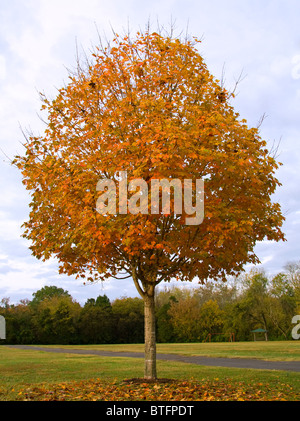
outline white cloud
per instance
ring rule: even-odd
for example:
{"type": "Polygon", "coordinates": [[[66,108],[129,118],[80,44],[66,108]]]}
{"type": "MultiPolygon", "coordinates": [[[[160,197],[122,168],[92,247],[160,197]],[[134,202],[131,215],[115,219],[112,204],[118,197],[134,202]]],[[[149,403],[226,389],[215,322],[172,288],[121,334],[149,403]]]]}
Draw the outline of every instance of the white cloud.
{"type": "Polygon", "coordinates": [[[271,74],[275,76],[276,77],[288,76],[290,73],[292,69],[290,58],[289,56],[285,55],[276,55],[272,60],[270,64],[270,68],[271,74]]]}
{"type": "Polygon", "coordinates": [[[261,264],[264,265],[267,263],[272,261],[274,257],[275,256],[270,255],[268,256],[266,256],[262,259],[261,264]]]}
{"type": "Polygon", "coordinates": [[[0,238],[5,241],[5,239],[14,240],[19,240],[21,235],[22,231],[20,227],[24,221],[20,220],[14,220],[10,219],[10,217],[8,213],[1,211],[0,212],[0,238]]]}
{"type": "Polygon", "coordinates": [[[292,65],[291,76],[292,74],[293,79],[299,79],[300,77],[300,54],[298,54],[293,56],[291,61],[292,65]]]}

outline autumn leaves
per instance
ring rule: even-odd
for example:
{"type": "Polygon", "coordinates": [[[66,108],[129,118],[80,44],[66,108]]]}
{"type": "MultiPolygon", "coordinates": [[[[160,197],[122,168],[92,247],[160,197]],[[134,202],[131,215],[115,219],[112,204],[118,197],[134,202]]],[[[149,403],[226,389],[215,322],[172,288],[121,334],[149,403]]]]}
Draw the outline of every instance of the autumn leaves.
{"type": "Polygon", "coordinates": [[[265,382],[255,382],[237,381],[231,378],[223,379],[216,378],[210,380],[204,379],[197,381],[193,380],[187,381],[172,381],[165,383],[158,382],[151,384],[145,382],[140,384],[132,382],[115,382],[107,383],[100,380],[102,379],[94,379],[76,382],[67,382],[50,385],[38,385],[31,387],[23,388],[18,395],[18,400],[35,401],[152,401],[182,402],[187,401],[287,401],[298,400],[297,391],[292,388],[287,384],[281,384],[277,388],[265,382]]]}

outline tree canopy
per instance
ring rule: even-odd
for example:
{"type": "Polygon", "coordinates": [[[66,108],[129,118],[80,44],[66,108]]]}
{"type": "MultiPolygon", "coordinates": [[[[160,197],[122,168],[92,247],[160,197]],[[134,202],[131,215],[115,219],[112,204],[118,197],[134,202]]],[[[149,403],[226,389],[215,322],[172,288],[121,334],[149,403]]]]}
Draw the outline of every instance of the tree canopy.
{"type": "Polygon", "coordinates": [[[55,297],[71,297],[69,293],[61,288],[59,288],[55,286],[45,286],[33,294],[33,300],[31,301],[31,305],[36,305],[40,303],[41,301],[55,297]]]}
{"type": "Polygon", "coordinates": [[[178,39],[165,38],[155,33],[137,34],[136,39],[115,37],[114,45],[96,49],[93,63],[86,68],[79,67],[77,74],[70,77],[70,82],[61,89],[54,100],[43,99],[48,115],[48,125],[43,136],[30,136],[26,145],[26,154],[17,158],[17,164],[22,171],[24,183],[32,195],[30,219],[25,225],[25,236],[34,242],[31,248],[35,256],[46,259],[53,255],[58,258],[62,272],[84,275],[90,269],[94,277],[108,278],[120,271],[135,272],[141,280],[154,276],[156,281],[169,280],[177,274],[183,280],[190,280],[197,276],[202,280],[240,271],[245,262],[258,262],[253,250],[256,241],[264,239],[277,240],[284,238],[280,228],[283,218],[278,204],[272,203],[270,197],[279,183],[273,174],[278,166],[266,148],[266,142],[260,138],[257,129],[248,127],[229,103],[228,94],[210,74],[199,53],[191,41],[182,42],[178,39]],[[117,171],[127,170],[128,180],[142,178],[148,181],[153,178],[205,179],[205,218],[201,226],[184,226],[181,215],[99,215],[95,210],[97,181],[102,178],[116,179],[117,171]]]}

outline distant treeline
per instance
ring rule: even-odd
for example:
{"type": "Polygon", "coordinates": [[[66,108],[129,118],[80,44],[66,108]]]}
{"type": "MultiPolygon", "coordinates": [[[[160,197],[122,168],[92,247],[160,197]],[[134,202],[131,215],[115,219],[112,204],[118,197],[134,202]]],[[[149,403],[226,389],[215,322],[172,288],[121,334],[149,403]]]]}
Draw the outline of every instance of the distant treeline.
{"type": "MultiPolygon", "coordinates": [[[[290,263],[285,266],[286,271],[270,278],[262,271],[253,271],[227,283],[210,282],[195,288],[179,287],[166,288],[158,291],[156,298],[157,342],[200,342],[208,340],[217,341],[228,341],[232,332],[236,341],[245,341],[253,339],[251,331],[258,328],[266,329],[269,340],[291,340],[292,320],[293,316],[300,313],[300,263],[290,263]]],[[[0,314],[6,318],[6,340],[0,340],[1,344],[91,344],[130,343],[144,343],[144,326],[143,301],[139,298],[120,298],[111,302],[106,295],[100,296],[96,299],[88,299],[83,306],[76,302],[66,290],[52,286],[47,286],[34,293],[32,301],[22,300],[18,305],[11,305],[8,298],[3,298],[0,302],[0,314]]]]}

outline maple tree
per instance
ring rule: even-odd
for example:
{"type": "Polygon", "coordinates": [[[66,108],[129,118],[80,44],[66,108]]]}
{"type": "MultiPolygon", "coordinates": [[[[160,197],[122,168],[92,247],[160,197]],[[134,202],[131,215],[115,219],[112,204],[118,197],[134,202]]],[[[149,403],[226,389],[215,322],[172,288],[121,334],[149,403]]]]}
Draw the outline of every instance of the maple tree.
{"type": "Polygon", "coordinates": [[[268,151],[256,128],[250,128],[229,103],[230,95],[210,73],[197,49],[197,38],[184,40],[148,31],[138,32],[135,37],[115,35],[113,43],[96,47],[89,62],[78,65],[76,72],[70,73],[68,83],[58,91],[57,97],[51,100],[42,94],[43,108],[47,113],[47,127],[41,136],[28,135],[25,143],[26,153],[15,157],[14,163],[22,171],[24,184],[32,196],[29,220],[25,223],[24,237],[30,240],[33,255],[40,259],[57,258],[60,272],[84,278],[91,281],[131,277],[144,302],[145,320],[145,378],[156,378],[156,353],[154,299],[155,289],[160,282],[176,278],[182,281],[191,281],[197,277],[201,283],[209,278],[225,280],[227,275],[237,275],[247,262],[257,263],[258,259],[253,250],[256,242],[265,238],[277,241],[284,239],[281,227],[283,220],[279,204],[272,202],[271,196],[279,183],[275,176],[278,164],[268,151]],[[96,201],[99,196],[96,187],[100,179],[111,179],[118,185],[120,171],[127,171],[128,182],[141,178],[149,184],[153,179],[205,180],[205,217],[200,225],[186,225],[184,211],[180,215],[173,213],[99,214],[96,210],[96,201]]]}

